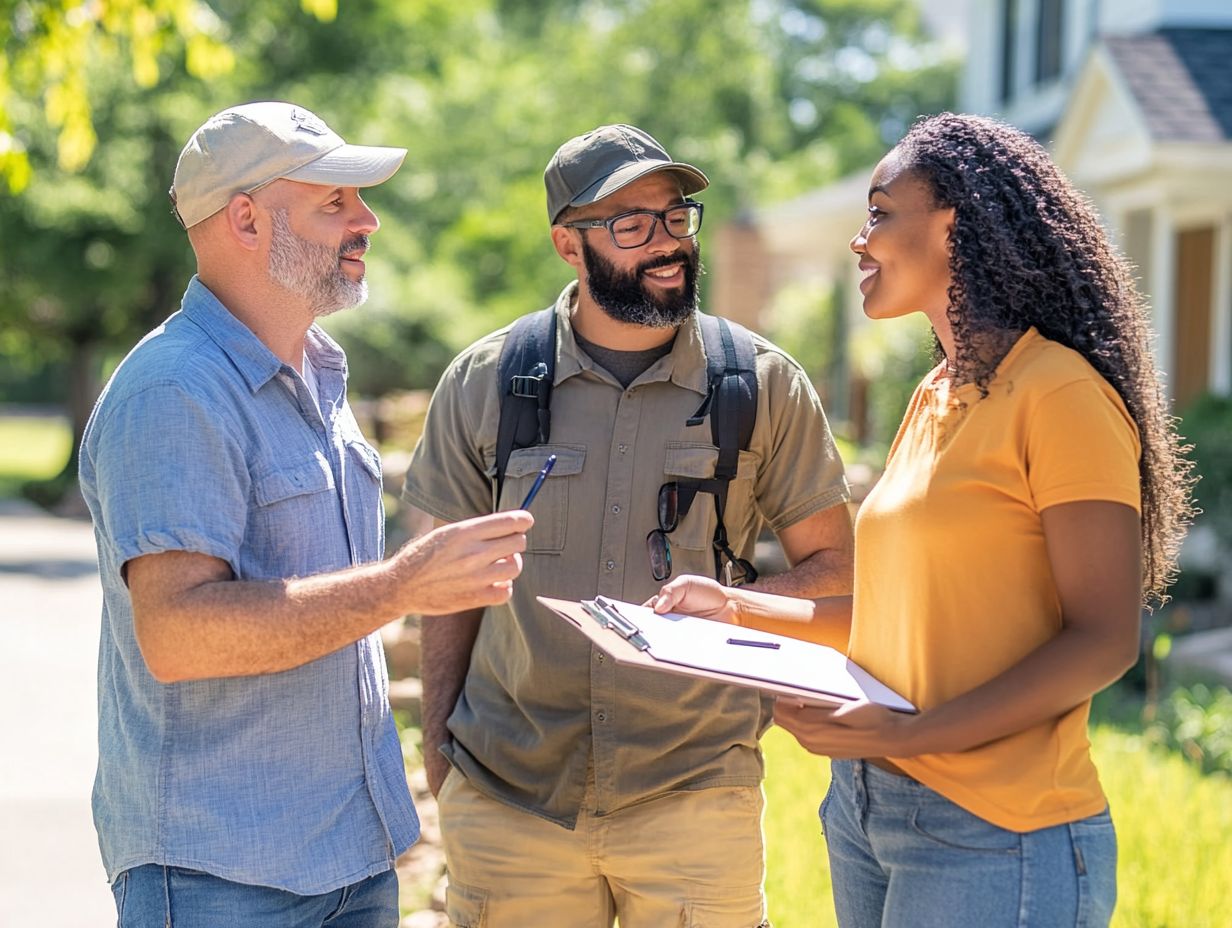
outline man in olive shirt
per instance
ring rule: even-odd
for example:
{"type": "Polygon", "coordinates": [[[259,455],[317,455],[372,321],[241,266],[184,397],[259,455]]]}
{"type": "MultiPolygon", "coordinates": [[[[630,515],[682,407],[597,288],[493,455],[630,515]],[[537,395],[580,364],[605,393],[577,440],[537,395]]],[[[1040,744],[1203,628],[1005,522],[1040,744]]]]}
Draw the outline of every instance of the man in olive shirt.
{"type": "MultiPolygon", "coordinates": [[[[659,526],[658,495],[665,482],[713,476],[717,454],[708,423],[687,425],[707,395],[706,359],[696,313],[701,208],[686,198],[709,184],[702,171],[671,159],[654,138],[630,126],[605,126],[563,144],[545,170],[551,237],[558,254],[577,273],[556,302],[557,338],[550,443],[512,452],[496,509],[516,508],[549,453],[558,459],[536,500],[522,576],[508,605],[423,621],[424,746],[430,786],[438,795],[449,874],[448,913],[454,925],[549,926],[647,928],[681,924],[752,928],[764,922],[760,736],[769,722],[768,708],[755,691],[617,665],[535,601],[536,594],[578,600],[599,594],[639,603],[657,591],[645,537],[659,526]]],[[[763,523],[775,531],[793,568],[757,584],[763,590],[812,597],[851,591],[851,531],[843,470],[816,395],[800,367],[772,344],[754,335],[759,395],[755,429],[729,488],[724,518],[733,553],[748,559],[763,523]]],[[[436,390],[402,495],[422,521],[451,521],[492,511],[494,461],[500,401],[496,367],[507,328],[482,339],[455,359],[436,390]]],[[[700,494],[678,526],[667,534],[675,574],[714,574],[711,546],[717,519],[712,497],[700,494]]]]}

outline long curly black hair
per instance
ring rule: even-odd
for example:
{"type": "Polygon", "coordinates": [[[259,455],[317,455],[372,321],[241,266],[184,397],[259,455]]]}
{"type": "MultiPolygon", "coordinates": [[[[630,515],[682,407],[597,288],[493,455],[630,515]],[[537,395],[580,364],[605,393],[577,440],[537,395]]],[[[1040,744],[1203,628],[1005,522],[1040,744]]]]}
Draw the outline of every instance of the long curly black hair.
{"type": "Polygon", "coordinates": [[[1110,244],[1091,203],[1076,190],[1035,140],[1017,129],[988,118],[944,113],[917,121],[896,148],[902,164],[929,186],[937,206],[956,210],[949,246],[951,281],[947,314],[954,334],[955,356],[951,361],[955,381],[975,383],[984,397],[999,361],[1019,334],[1034,325],[1043,336],[1078,351],[1117,391],[1137,425],[1142,447],[1140,462],[1144,600],[1149,604],[1166,602],[1165,588],[1175,578],[1177,553],[1193,514],[1190,469],[1152,357],[1145,301],[1135,286],[1129,265],[1110,244]]]}

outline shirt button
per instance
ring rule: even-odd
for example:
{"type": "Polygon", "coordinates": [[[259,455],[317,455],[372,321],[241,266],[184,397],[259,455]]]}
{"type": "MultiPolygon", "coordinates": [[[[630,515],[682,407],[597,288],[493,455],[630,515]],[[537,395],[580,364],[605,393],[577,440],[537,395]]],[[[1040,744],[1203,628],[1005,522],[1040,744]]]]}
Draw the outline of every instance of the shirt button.
{"type": "Polygon", "coordinates": [[[613,514],[619,514],[620,510],[620,504],[612,504],[611,510],[613,514]]]}
{"type": "Polygon", "coordinates": [[[609,559],[605,565],[607,570],[610,571],[614,569],[615,565],[614,560],[609,559]]]}
{"type": "Polygon", "coordinates": [[[625,454],[627,451],[627,444],[619,444],[618,449],[621,454],[625,454]]]}
{"type": "Polygon", "coordinates": [[[605,654],[601,652],[596,654],[596,659],[598,663],[604,663],[605,659],[605,654]]]}
{"type": "Polygon", "coordinates": [[[596,714],[596,719],[600,722],[606,722],[606,715],[603,711],[596,714]]]}

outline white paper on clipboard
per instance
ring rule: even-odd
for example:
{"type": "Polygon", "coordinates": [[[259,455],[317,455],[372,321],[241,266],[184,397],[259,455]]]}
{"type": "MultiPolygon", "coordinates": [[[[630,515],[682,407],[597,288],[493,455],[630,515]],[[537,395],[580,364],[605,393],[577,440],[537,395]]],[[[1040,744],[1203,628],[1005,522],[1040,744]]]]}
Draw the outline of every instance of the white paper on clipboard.
{"type": "Polygon", "coordinates": [[[913,713],[916,707],[836,650],[823,645],[677,613],[659,615],[649,608],[602,597],[580,603],[538,597],[539,601],[580,628],[595,644],[619,661],[666,671],[706,677],[786,695],[798,695],[836,703],[865,700],[902,712],[913,713]],[[603,625],[602,610],[616,613],[625,622],[603,625]]]}

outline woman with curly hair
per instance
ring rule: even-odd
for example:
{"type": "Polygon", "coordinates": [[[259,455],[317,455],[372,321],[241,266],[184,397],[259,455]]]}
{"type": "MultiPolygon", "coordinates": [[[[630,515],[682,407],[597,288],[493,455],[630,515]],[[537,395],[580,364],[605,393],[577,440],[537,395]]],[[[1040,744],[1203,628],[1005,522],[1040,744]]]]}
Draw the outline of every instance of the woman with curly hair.
{"type": "Polygon", "coordinates": [[[992,119],[946,114],[920,120],[874,170],[866,222],[850,244],[859,260],[864,310],[874,320],[924,312],[934,328],[941,360],[916,389],[882,475],[856,519],[855,597],[808,602],[718,586],[705,578],[681,577],[663,589],[654,606],[846,645],[851,658],[920,707],[910,716],[862,702],[831,710],[779,702],[774,719],[811,752],[832,757],[832,783],[821,810],[841,926],[1018,926],[1107,925],[1116,898],[1116,837],[1086,738],[1091,697],[1136,663],[1142,602],[1162,600],[1191,511],[1189,475],[1151,356],[1143,301],[1089,206],[1032,138],[992,119]]]}

